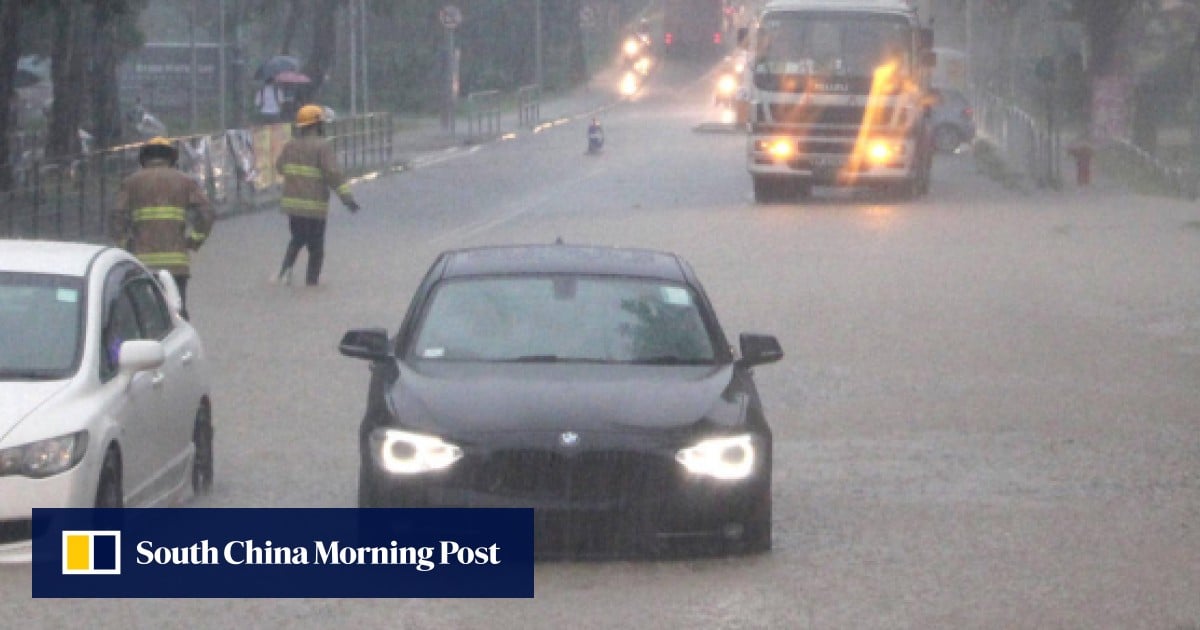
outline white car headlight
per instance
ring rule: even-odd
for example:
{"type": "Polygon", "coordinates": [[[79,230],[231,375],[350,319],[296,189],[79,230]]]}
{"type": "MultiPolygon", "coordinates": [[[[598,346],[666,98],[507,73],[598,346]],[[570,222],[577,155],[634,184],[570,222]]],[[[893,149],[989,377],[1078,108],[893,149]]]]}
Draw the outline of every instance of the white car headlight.
{"type": "Polygon", "coordinates": [[[755,452],[751,436],[747,434],[735,436],[705,439],[693,446],[681,449],[676,454],[676,460],[692,473],[724,480],[738,480],[748,478],[754,470],[755,452]]]}
{"type": "Polygon", "coordinates": [[[438,437],[414,433],[391,428],[377,430],[372,433],[372,449],[380,466],[388,473],[397,474],[417,474],[446,469],[464,456],[461,448],[438,437]]]}
{"type": "Polygon", "coordinates": [[[79,432],[0,450],[0,476],[17,475],[35,478],[42,478],[58,474],[72,468],[81,461],[86,451],[88,434],[85,430],[79,432]]]}

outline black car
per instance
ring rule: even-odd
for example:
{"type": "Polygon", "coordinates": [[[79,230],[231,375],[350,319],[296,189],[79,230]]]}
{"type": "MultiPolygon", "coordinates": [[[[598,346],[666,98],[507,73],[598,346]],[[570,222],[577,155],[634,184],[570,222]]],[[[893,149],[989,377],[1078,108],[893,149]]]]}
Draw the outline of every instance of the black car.
{"type": "Polygon", "coordinates": [[[750,368],[783,357],[774,336],[742,334],[736,358],[691,267],[676,255],[654,251],[555,244],[467,249],[442,253],[426,274],[394,339],[383,329],[348,330],[340,344],[342,354],[372,361],[368,403],[360,434],[360,507],[534,507],[538,556],[639,553],[686,549],[764,551],[771,547],[771,437],[750,368]]]}

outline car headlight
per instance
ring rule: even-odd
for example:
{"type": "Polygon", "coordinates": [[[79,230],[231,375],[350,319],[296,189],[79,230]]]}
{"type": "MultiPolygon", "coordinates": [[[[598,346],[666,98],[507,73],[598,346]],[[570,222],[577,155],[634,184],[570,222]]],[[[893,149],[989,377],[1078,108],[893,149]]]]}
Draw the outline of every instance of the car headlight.
{"type": "Polygon", "coordinates": [[[747,434],[735,436],[704,439],[693,446],[681,449],[676,454],[676,460],[692,473],[724,480],[738,480],[748,478],[753,471],[755,462],[755,452],[751,436],[747,434]]]}
{"type": "Polygon", "coordinates": [[[904,147],[903,143],[886,140],[873,140],[867,146],[867,156],[869,161],[875,164],[884,164],[904,155],[904,147]]]}
{"type": "Polygon", "coordinates": [[[13,475],[20,475],[33,478],[42,478],[52,476],[71,469],[81,461],[86,451],[88,434],[85,430],[79,432],[0,450],[0,476],[13,475]]]}
{"type": "Polygon", "coordinates": [[[438,437],[388,428],[375,431],[371,434],[372,449],[380,466],[388,473],[397,474],[417,474],[446,469],[464,456],[461,448],[438,437]]]}

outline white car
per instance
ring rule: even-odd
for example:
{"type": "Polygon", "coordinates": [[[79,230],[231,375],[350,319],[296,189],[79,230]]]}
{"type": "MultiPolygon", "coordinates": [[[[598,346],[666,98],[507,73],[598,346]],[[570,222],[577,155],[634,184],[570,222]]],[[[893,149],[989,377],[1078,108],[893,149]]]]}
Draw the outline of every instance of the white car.
{"type": "Polygon", "coordinates": [[[180,297],[169,273],[152,274],[129,253],[117,248],[86,244],[0,239],[0,562],[27,562],[31,557],[31,516],[34,507],[144,507],[174,505],[192,494],[204,494],[211,488],[213,473],[211,410],[208,367],[202,342],[192,326],[179,315],[180,297]]]}

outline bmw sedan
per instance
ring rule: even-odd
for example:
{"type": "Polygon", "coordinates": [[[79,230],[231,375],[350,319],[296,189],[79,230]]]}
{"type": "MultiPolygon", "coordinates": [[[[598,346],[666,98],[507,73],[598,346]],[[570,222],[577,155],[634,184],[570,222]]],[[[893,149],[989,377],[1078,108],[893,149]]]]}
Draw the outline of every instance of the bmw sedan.
{"type": "Polygon", "coordinates": [[[192,492],[204,493],[211,487],[213,470],[209,380],[203,345],[195,330],[179,315],[180,295],[169,273],[154,275],[123,249],[84,244],[0,239],[0,561],[28,561],[31,551],[31,516],[34,507],[107,507],[172,505],[192,492]]]}
{"type": "Polygon", "coordinates": [[[692,268],[678,256],[654,251],[555,244],[464,249],[440,254],[420,284],[397,335],[380,328],[350,330],[342,337],[341,353],[371,361],[367,407],[360,431],[359,505],[365,507],[533,507],[539,557],[658,553],[674,549],[764,551],[771,547],[772,438],[753,379],[752,366],[779,360],[783,353],[772,335],[742,334],[736,357],[692,268]]]}

